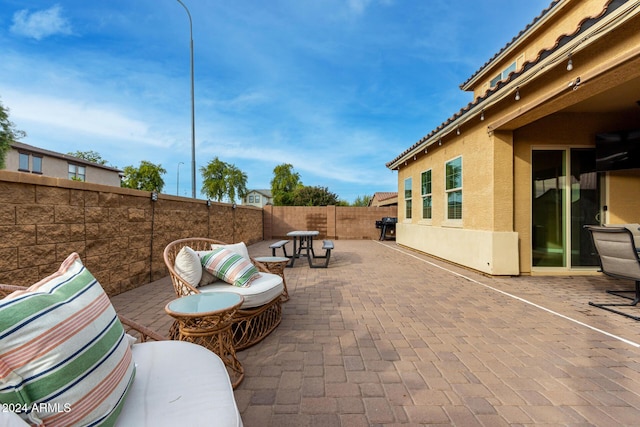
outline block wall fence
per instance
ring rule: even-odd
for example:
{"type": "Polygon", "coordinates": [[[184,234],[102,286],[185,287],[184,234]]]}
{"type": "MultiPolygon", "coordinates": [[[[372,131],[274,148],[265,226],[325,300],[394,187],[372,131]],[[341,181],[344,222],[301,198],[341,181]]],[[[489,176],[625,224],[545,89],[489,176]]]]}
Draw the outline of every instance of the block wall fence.
{"type": "Polygon", "coordinates": [[[0,283],[28,286],[56,271],[64,259],[72,252],[78,252],[84,263],[111,296],[124,292],[166,276],[168,272],[163,261],[163,249],[173,240],[189,237],[207,237],[230,243],[243,241],[249,245],[257,242],[286,236],[287,232],[296,229],[312,229],[320,231],[320,238],[343,239],[378,239],[379,231],[374,226],[375,220],[385,216],[396,216],[397,208],[314,207],[277,207],[269,206],[264,209],[213,202],[208,207],[206,200],[202,200],[159,194],[157,201],[152,201],[149,192],[81,182],[2,170],[0,174],[0,283]]]}

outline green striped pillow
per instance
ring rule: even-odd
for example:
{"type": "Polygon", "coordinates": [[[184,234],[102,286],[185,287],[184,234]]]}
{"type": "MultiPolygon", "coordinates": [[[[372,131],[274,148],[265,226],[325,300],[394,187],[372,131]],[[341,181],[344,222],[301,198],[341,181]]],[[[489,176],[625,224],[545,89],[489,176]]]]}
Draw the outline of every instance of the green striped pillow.
{"type": "Polygon", "coordinates": [[[48,426],[102,425],[114,425],[135,375],[135,368],[130,347],[122,326],[107,296],[99,283],[83,265],[77,253],[73,253],[63,263],[57,272],[23,291],[15,292],[0,301],[0,402],[3,408],[13,408],[28,422],[48,426]]]}
{"type": "Polygon", "coordinates": [[[259,272],[255,266],[243,257],[226,248],[219,248],[202,255],[201,262],[206,271],[211,273],[220,279],[235,286],[242,287],[248,287],[252,281],[260,276],[259,272]]]}

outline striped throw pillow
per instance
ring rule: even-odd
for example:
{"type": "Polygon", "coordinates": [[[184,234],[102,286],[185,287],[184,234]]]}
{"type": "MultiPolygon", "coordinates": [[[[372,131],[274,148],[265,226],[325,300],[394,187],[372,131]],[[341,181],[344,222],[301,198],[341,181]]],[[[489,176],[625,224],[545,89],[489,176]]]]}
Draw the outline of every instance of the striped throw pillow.
{"type": "Polygon", "coordinates": [[[259,272],[253,264],[241,256],[226,248],[217,248],[201,256],[201,261],[203,266],[206,270],[227,283],[240,287],[248,287],[252,281],[260,276],[259,272]]]}
{"type": "Polygon", "coordinates": [[[3,408],[12,408],[29,423],[49,426],[114,425],[135,375],[135,368],[129,343],[109,299],[99,283],[83,265],[77,253],[73,253],[63,263],[57,272],[23,291],[15,292],[0,301],[0,401],[3,408]]]}

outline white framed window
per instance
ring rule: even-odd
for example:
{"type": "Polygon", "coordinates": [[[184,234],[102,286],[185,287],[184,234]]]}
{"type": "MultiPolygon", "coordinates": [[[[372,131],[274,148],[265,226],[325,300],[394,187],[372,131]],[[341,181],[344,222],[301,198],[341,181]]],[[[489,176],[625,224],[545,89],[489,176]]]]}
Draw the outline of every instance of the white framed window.
{"type": "Polygon", "coordinates": [[[405,219],[412,219],[412,178],[410,177],[404,180],[404,189],[405,211],[405,219]]]}
{"type": "Polygon", "coordinates": [[[463,199],[462,180],[463,176],[462,165],[462,156],[449,160],[445,165],[445,178],[446,212],[446,216],[447,220],[461,220],[462,218],[463,199]]]}
{"type": "Polygon", "coordinates": [[[517,59],[510,64],[500,73],[493,78],[490,82],[490,88],[494,88],[499,81],[507,79],[510,73],[517,71],[518,64],[522,63],[524,59],[524,55],[520,55],[517,59]]]}
{"type": "Polygon", "coordinates": [[[421,185],[422,207],[422,219],[432,219],[432,170],[430,169],[421,173],[421,185]]]}
{"type": "Polygon", "coordinates": [[[86,181],[86,168],[83,166],[78,165],[69,163],[68,168],[68,178],[72,180],[82,181],[86,181]]]}
{"type": "Polygon", "coordinates": [[[257,204],[261,203],[261,196],[259,195],[255,195],[255,199],[254,199],[257,204]]]}
{"type": "Polygon", "coordinates": [[[254,203],[254,197],[253,195],[249,195],[248,199],[248,203],[254,203]]]}

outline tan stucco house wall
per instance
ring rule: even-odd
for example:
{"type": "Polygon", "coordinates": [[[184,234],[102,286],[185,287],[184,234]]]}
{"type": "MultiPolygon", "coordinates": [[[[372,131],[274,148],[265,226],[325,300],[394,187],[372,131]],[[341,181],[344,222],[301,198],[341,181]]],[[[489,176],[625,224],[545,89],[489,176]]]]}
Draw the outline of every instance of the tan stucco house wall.
{"type": "Polygon", "coordinates": [[[387,167],[398,172],[398,220],[396,241],[400,244],[493,275],[596,272],[596,266],[574,257],[577,250],[588,251],[588,233],[579,225],[583,223],[640,223],[640,170],[597,172],[587,170],[592,157],[595,166],[595,136],[599,133],[640,128],[640,2],[619,0],[560,0],[554,2],[460,87],[475,94],[472,102],[388,163],[387,167]],[[563,198],[557,202],[564,210],[558,248],[545,247],[544,251],[563,251],[564,264],[548,266],[534,259],[533,248],[546,224],[534,204],[555,194],[563,198]],[[461,161],[462,214],[460,219],[447,220],[446,163],[459,157],[461,161]],[[562,153],[563,170],[556,190],[540,195],[534,187],[546,182],[534,170],[534,152],[544,168],[547,153],[562,153]],[[599,211],[580,219],[574,202],[587,194],[593,198],[597,192],[599,211]],[[423,219],[422,173],[431,170],[431,218],[423,219]],[[408,218],[404,183],[411,177],[411,212],[408,218]],[[506,76],[500,73],[515,62],[516,66],[506,76]],[[584,158],[582,167],[574,162],[581,154],[584,158]]]}
{"type": "Polygon", "coordinates": [[[44,149],[20,142],[14,142],[10,144],[5,161],[5,170],[40,175],[55,178],[70,179],[70,168],[82,174],[77,176],[80,180],[90,183],[120,187],[121,180],[120,178],[122,171],[113,167],[98,164],[66,154],[44,149]],[[24,169],[20,163],[20,157],[22,155],[27,159],[27,164],[24,169]],[[40,159],[37,167],[34,162],[34,158],[40,159]]]}

